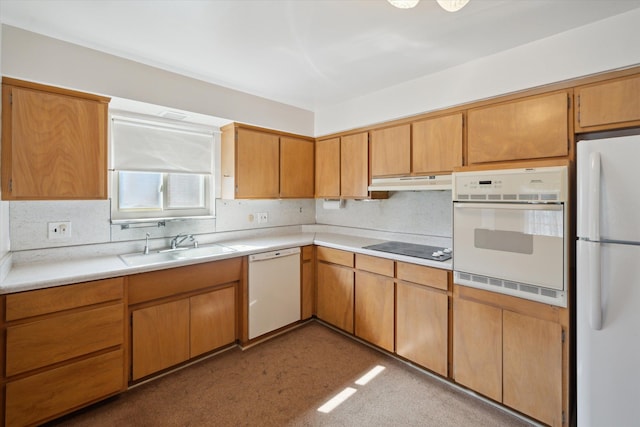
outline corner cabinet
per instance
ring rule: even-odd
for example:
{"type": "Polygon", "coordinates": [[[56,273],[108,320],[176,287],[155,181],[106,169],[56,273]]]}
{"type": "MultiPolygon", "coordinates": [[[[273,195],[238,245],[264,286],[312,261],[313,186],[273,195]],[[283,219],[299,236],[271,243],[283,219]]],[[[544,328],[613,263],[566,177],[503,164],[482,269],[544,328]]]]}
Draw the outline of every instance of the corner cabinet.
{"type": "Polygon", "coordinates": [[[286,134],[275,133],[269,130],[233,123],[222,128],[221,166],[222,170],[222,199],[314,198],[314,144],[313,139],[286,134]]]}
{"type": "Polygon", "coordinates": [[[354,287],[354,253],[323,247],[317,247],[317,317],[322,320],[349,333],[354,333],[354,298],[355,294],[354,287]]]}
{"type": "Polygon", "coordinates": [[[129,307],[131,322],[131,355],[132,361],[130,379],[136,381],[180,364],[201,355],[234,343],[238,337],[238,319],[237,312],[239,283],[242,279],[242,258],[230,259],[133,275],[128,277],[129,307]]]}
{"type": "Polygon", "coordinates": [[[551,426],[562,426],[567,418],[568,398],[568,346],[566,335],[568,321],[565,309],[460,286],[454,286],[453,317],[453,377],[456,382],[551,426]]]}
{"type": "Polygon", "coordinates": [[[125,357],[125,327],[124,279],[116,278],[6,295],[4,299],[4,375],[3,379],[4,399],[4,426],[18,426],[39,424],[126,390],[125,357]]]}
{"type": "Polygon", "coordinates": [[[570,122],[571,112],[570,93],[561,91],[473,108],[468,111],[468,129],[467,138],[468,164],[474,164],[506,161],[525,160],[568,156],[570,147],[570,122]]]}
{"type": "Polygon", "coordinates": [[[341,198],[346,199],[364,199],[369,197],[368,189],[369,175],[368,152],[368,132],[363,132],[355,134],[316,141],[316,184],[315,197],[335,199],[341,198]]]}
{"type": "Polygon", "coordinates": [[[577,106],[575,118],[575,124],[576,132],[598,131],[640,126],[640,75],[634,75],[578,87],[574,90],[577,101],[577,106]]]}
{"type": "Polygon", "coordinates": [[[109,98],[7,78],[2,79],[2,198],[7,200],[107,199],[107,117],[109,98]]]}

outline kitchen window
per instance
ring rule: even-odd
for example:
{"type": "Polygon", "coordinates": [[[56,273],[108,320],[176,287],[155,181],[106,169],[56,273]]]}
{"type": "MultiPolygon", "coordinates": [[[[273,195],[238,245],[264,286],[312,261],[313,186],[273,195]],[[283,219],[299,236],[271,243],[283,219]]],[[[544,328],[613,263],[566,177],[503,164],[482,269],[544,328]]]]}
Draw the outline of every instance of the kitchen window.
{"type": "Polygon", "coordinates": [[[149,219],[155,220],[190,217],[202,217],[211,218],[214,213],[213,157],[216,133],[215,129],[184,125],[117,116],[112,116],[111,129],[112,138],[111,169],[112,221],[142,220],[149,219]]]}

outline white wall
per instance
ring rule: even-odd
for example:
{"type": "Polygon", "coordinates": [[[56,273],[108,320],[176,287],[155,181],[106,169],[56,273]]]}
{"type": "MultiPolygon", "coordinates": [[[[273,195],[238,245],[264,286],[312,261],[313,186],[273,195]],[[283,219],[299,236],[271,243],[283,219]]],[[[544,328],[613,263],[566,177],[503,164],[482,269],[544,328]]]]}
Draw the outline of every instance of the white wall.
{"type": "Polygon", "coordinates": [[[124,98],[199,113],[250,124],[309,136],[313,136],[313,113],[305,110],[176,74],[129,60],[6,25],[2,25],[2,73],[6,76],[94,93],[124,98]]]}
{"type": "Polygon", "coordinates": [[[640,8],[595,23],[471,62],[338,104],[316,112],[315,123],[315,135],[320,136],[440,109],[482,99],[609,70],[640,64],[640,51],[638,25],[640,21],[640,8]]]}
{"type": "MultiPolygon", "coordinates": [[[[9,215],[9,203],[4,201],[0,201],[0,260],[7,254],[10,249],[9,215]]],[[[0,76],[3,70],[1,57],[2,35],[0,31],[0,76]]],[[[0,120],[2,113],[0,104],[0,106],[0,120]]],[[[0,194],[1,197],[1,191],[0,194]]]]}

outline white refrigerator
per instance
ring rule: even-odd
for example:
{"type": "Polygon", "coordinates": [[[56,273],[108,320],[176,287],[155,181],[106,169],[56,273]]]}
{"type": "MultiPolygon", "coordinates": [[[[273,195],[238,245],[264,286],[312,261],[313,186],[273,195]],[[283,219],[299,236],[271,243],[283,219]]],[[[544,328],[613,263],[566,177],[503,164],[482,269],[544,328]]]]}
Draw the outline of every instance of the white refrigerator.
{"type": "Polygon", "coordinates": [[[613,426],[620,427],[640,425],[640,136],[625,136],[614,138],[577,142],[577,287],[576,291],[577,405],[577,423],[579,427],[613,426]]]}

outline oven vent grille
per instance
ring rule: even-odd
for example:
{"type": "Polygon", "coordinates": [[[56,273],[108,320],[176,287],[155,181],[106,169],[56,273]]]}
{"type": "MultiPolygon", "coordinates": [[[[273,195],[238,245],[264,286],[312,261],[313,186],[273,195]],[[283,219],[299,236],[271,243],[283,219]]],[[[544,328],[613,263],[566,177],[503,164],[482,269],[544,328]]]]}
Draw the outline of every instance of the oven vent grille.
{"type": "Polygon", "coordinates": [[[519,194],[457,194],[457,200],[466,200],[481,201],[485,200],[494,201],[559,201],[559,195],[555,193],[521,193],[519,194]]]}
{"type": "Polygon", "coordinates": [[[486,285],[490,285],[507,289],[514,291],[518,291],[542,296],[550,298],[558,298],[562,296],[557,291],[519,282],[504,280],[480,275],[458,272],[460,279],[486,285]]]}

